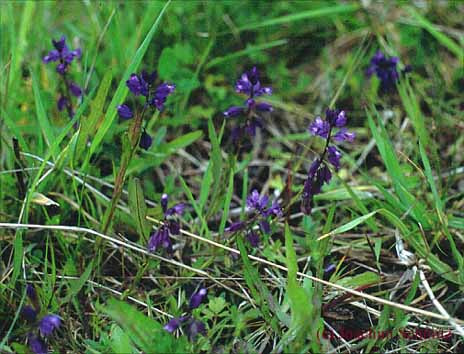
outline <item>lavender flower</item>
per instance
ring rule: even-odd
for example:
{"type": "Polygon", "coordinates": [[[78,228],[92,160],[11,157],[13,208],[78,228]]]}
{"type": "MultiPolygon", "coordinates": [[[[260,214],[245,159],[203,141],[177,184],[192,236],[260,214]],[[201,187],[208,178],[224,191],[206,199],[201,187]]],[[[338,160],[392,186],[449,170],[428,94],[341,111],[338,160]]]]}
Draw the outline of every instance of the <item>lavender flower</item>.
{"type": "Polygon", "coordinates": [[[260,82],[259,77],[259,73],[256,67],[253,67],[252,69],[242,74],[235,86],[236,92],[247,95],[248,97],[243,106],[231,106],[223,113],[226,118],[238,117],[241,116],[245,117],[245,122],[234,127],[232,131],[232,138],[234,142],[241,138],[244,132],[253,138],[256,134],[256,129],[263,126],[260,115],[263,112],[272,112],[273,108],[271,104],[266,102],[256,102],[255,98],[264,95],[271,95],[273,90],[269,87],[263,87],[260,82]]]}
{"type": "Polygon", "coordinates": [[[48,336],[54,332],[55,330],[59,328],[61,324],[61,320],[59,316],[53,314],[49,314],[49,315],[44,316],[40,322],[39,323],[39,329],[42,335],[44,336],[48,336]]]}
{"type": "Polygon", "coordinates": [[[375,53],[370,62],[370,65],[366,71],[367,76],[370,77],[375,73],[380,81],[380,90],[383,92],[387,92],[395,89],[396,83],[400,77],[397,66],[399,61],[398,57],[386,57],[380,50],[375,53]]]}
{"type": "Polygon", "coordinates": [[[180,233],[180,224],[175,220],[171,217],[178,216],[182,216],[185,208],[185,204],[181,203],[177,204],[170,208],[168,208],[168,194],[163,194],[160,202],[164,215],[163,223],[158,229],[157,231],[152,234],[148,242],[148,250],[151,252],[155,252],[157,249],[162,248],[166,249],[168,253],[172,253],[172,242],[170,236],[170,234],[176,235],[180,233]]]}
{"type": "Polygon", "coordinates": [[[271,232],[271,228],[269,222],[269,217],[280,217],[284,214],[279,204],[275,199],[269,206],[269,197],[266,195],[261,196],[255,188],[247,198],[246,203],[247,209],[255,213],[246,221],[235,222],[225,229],[225,231],[233,233],[239,231],[247,231],[246,238],[254,248],[259,245],[259,234],[254,230],[254,226],[258,225],[261,233],[267,234],[271,232]]]}
{"type": "Polygon", "coordinates": [[[313,197],[321,192],[322,186],[331,180],[332,174],[327,163],[324,159],[326,156],[329,163],[337,170],[340,168],[340,160],[342,155],[335,145],[330,145],[332,139],[337,142],[354,142],[355,134],[349,131],[344,127],[347,122],[345,111],[327,109],[325,119],[318,117],[309,125],[308,130],[312,135],[324,138],[326,142],[324,150],[320,157],[312,163],[308,171],[308,176],[303,186],[302,203],[302,209],[306,214],[310,214],[313,206],[313,197]],[[338,131],[334,131],[338,128],[338,131]]]}
{"type": "MultiPolygon", "coordinates": [[[[156,109],[160,112],[164,110],[164,106],[169,95],[174,92],[176,86],[170,83],[164,82],[156,86],[155,82],[157,78],[157,72],[155,71],[150,73],[146,71],[142,71],[141,74],[132,73],[126,83],[126,84],[130,92],[136,96],[143,96],[146,101],[140,114],[142,115],[140,119],[143,119],[143,115],[148,108],[156,109]]],[[[139,146],[144,149],[147,150],[152,146],[152,138],[144,128],[139,141],[139,146]]],[[[127,104],[118,105],[118,115],[125,120],[133,118],[134,114],[127,104]]]]}
{"type": "Polygon", "coordinates": [[[26,320],[30,322],[34,322],[35,321],[37,317],[37,313],[35,309],[31,306],[30,305],[26,305],[23,309],[22,311],[22,315],[26,320]]]}

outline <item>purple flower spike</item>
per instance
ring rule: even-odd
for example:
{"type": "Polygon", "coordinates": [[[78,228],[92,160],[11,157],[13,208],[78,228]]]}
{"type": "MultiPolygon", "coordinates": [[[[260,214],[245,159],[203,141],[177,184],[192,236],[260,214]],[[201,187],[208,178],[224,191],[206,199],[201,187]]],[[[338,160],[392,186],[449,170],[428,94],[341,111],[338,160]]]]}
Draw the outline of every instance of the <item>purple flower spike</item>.
{"type": "Polygon", "coordinates": [[[133,113],[129,106],[128,106],[124,104],[123,105],[119,105],[117,109],[119,117],[125,120],[130,119],[133,117],[133,113]]]}
{"type": "Polygon", "coordinates": [[[30,350],[35,354],[46,354],[48,353],[48,349],[46,344],[43,340],[38,337],[34,335],[30,335],[28,339],[30,350]]]}
{"type": "Polygon", "coordinates": [[[58,40],[56,40],[52,39],[53,46],[55,47],[57,51],[62,52],[66,47],[66,42],[65,44],[66,39],[65,36],[63,36],[58,40]]]}
{"type": "Polygon", "coordinates": [[[53,314],[49,314],[42,318],[42,319],[39,324],[39,329],[42,335],[44,336],[48,336],[53,333],[53,331],[59,328],[61,324],[61,320],[59,316],[53,314]]]}
{"type": "Polygon", "coordinates": [[[345,126],[347,122],[347,120],[346,116],[345,111],[341,110],[339,114],[338,112],[337,118],[335,120],[335,126],[340,128],[345,126]]]}
{"type": "Polygon", "coordinates": [[[370,61],[370,65],[367,70],[366,73],[368,77],[374,74],[374,72],[380,81],[380,88],[382,92],[392,91],[395,88],[396,84],[400,77],[398,72],[397,65],[400,59],[396,57],[386,57],[381,51],[377,51],[370,61]]]}
{"type": "Polygon", "coordinates": [[[190,299],[189,304],[190,309],[194,309],[198,308],[205,298],[207,294],[207,289],[205,288],[201,288],[201,289],[192,295],[190,299]]]}
{"type": "Polygon", "coordinates": [[[76,97],[80,97],[82,94],[82,89],[76,84],[72,82],[73,83],[70,83],[69,87],[71,94],[75,96],[76,97]]]}
{"type": "Polygon", "coordinates": [[[144,131],[143,133],[142,131],[141,137],[139,142],[139,146],[144,149],[147,150],[151,147],[152,143],[152,137],[144,131]]]}
{"type": "Polygon", "coordinates": [[[51,50],[47,55],[42,58],[44,59],[42,59],[44,63],[54,62],[60,59],[60,53],[56,50],[51,50]]]}

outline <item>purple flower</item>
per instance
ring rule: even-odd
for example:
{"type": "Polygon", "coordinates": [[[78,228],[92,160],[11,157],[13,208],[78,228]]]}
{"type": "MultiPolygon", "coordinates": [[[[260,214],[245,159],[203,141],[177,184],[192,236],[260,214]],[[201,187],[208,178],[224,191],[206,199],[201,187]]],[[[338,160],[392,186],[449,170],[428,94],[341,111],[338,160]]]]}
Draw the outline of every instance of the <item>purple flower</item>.
{"type": "Polygon", "coordinates": [[[184,203],[180,203],[168,209],[165,214],[166,216],[177,215],[182,215],[185,209],[185,205],[184,203]]]}
{"type": "Polygon", "coordinates": [[[152,234],[148,242],[148,251],[150,252],[154,252],[160,248],[164,248],[169,252],[167,253],[172,253],[172,242],[169,235],[169,229],[166,225],[162,225],[157,231],[152,234]]]}
{"type": "Polygon", "coordinates": [[[30,284],[27,284],[26,287],[26,293],[29,298],[33,301],[35,301],[37,297],[37,295],[34,286],[30,284]]]}
{"type": "Polygon", "coordinates": [[[243,114],[244,110],[244,108],[239,106],[232,106],[229,108],[223,113],[225,117],[229,118],[231,117],[235,117],[240,115],[243,114]]]}
{"type": "Polygon", "coordinates": [[[193,294],[192,295],[189,302],[189,307],[190,309],[194,309],[198,308],[205,298],[207,294],[207,289],[205,288],[200,288],[198,291],[193,294]]]}
{"type": "Polygon", "coordinates": [[[29,346],[31,350],[34,354],[47,354],[48,350],[47,346],[44,341],[37,336],[30,334],[28,338],[29,346]]]}
{"type": "Polygon", "coordinates": [[[332,175],[329,169],[326,164],[319,159],[316,159],[311,165],[308,172],[308,177],[304,184],[302,198],[302,209],[306,214],[310,214],[313,206],[313,197],[321,192],[323,185],[331,180],[332,175]]]}
{"type": "MultiPolygon", "coordinates": [[[[246,238],[252,247],[256,248],[258,247],[260,243],[260,239],[258,233],[254,232],[255,231],[250,230],[247,234],[246,238]]],[[[268,233],[270,232],[270,228],[268,223],[266,221],[262,221],[261,224],[263,223],[267,223],[267,226],[265,226],[266,228],[269,227],[269,230],[264,231],[262,232],[268,233]]]]}
{"type": "Polygon", "coordinates": [[[164,193],[161,198],[160,203],[162,207],[163,212],[166,213],[168,204],[169,197],[168,196],[166,193],[164,193]]]}
{"type": "Polygon", "coordinates": [[[42,318],[42,319],[39,323],[39,329],[42,335],[45,336],[49,336],[55,330],[59,328],[61,324],[61,320],[59,316],[53,314],[49,314],[42,318]]]}
{"type": "Polygon", "coordinates": [[[336,168],[337,171],[340,167],[340,162],[341,154],[339,150],[334,146],[329,146],[327,150],[328,152],[328,158],[329,162],[336,168]]]}
{"type": "Polygon", "coordinates": [[[264,195],[261,199],[259,192],[255,189],[254,189],[251,194],[247,197],[247,199],[246,203],[249,208],[258,210],[259,211],[264,209],[267,205],[269,200],[268,196],[264,195]]]}
{"type": "Polygon", "coordinates": [[[322,118],[320,117],[316,117],[315,121],[310,124],[308,128],[309,132],[313,135],[318,136],[325,138],[327,138],[330,129],[330,125],[326,120],[322,120],[322,118]]]}
{"type": "Polygon", "coordinates": [[[176,86],[173,84],[165,83],[161,83],[156,89],[153,97],[150,102],[151,105],[156,107],[160,112],[164,109],[164,105],[166,101],[168,96],[173,92],[174,92],[176,86]]]}
{"type": "Polygon", "coordinates": [[[63,74],[65,73],[67,68],[72,62],[76,58],[80,59],[81,55],[81,51],[79,48],[75,50],[69,50],[66,44],[66,40],[63,35],[59,40],[52,40],[53,45],[55,49],[52,50],[46,55],[42,58],[43,62],[47,63],[59,61],[56,69],[58,73],[63,74]]]}
{"type": "Polygon", "coordinates": [[[119,117],[125,120],[130,119],[133,117],[133,113],[129,106],[125,104],[121,105],[119,105],[117,109],[119,117]]]}
{"type": "Polygon", "coordinates": [[[235,232],[240,230],[244,228],[245,227],[245,223],[240,221],[232,223],[229,227],[228,226],[225,230],[225,231],[230,232],[235,232]]]}
{"type": "Polygon", "coordinates": [[[338,142],[348,141],[349,142],[353,142],[356,134],[348,131],[347,128],[341,128],[334,136],[334,140],[338,142]]]}
{"type": "Polygon", "coordinates": [[[174,333],[173,332],[178,329],[181,324],[181,319],[179,318],[172,318],[164,327],[164,329],[170,333],[174,333]]]}
{"type": "Polygon", "coordinates": [[[142,148],[146,150],[147,150],[151,147],[152,143],[152,137],[144,131],[143,131],[140,138],[139,145],[142,148]]]}
{"type": "Polygon", "coordinates": [[[136,96],[142,95],[147,97],[149,93],[149,89],[148,84],[142,77],[138,75],[133,73],[130,77],[126,82],[126,84],[130,91],[136,96]]]}
{"type": "Polygon", "coordinates": [[[80,97],[82,94],[82,90],[78,85],[73,82],[71,82],[69,86],[70,91],[72,95],[74,95],[76,97],[80,97]]]}
{"type": "Polygon", "coordinates": [[[271,112],[273,109],[271,103],[261,102],[256,102],[255,98],[265,94],[271,95],[273,90],[269,87],[262,87],[259,78],[258,68],[254,67],[249,71],[243,73],[235,85],[236,92],[244,94],[248,96],[244,106],[231,106],[223,113],[226,118],[235,117],[242,115],[246,120],[243,125],[239,123],[232,131],[232,139],[234,143],[239,140],[245,131],[250,137],[254,137],[256,134],[256,129],[263,126],[258,113],[263,112],[271,112]]]}
{"type": "Polygon", "coordinates": [[[67,107],[69,101],[68,100],[65,96],[60,96],[60,97],[57,102],[57,107],[59,111],[61,111],[67,107]]]}
{"type": "Polygon", "coordinates": [[[158,72],[154,71],[150,73],[145,70],[142,70],[141,75],[142,79],[150,85],[151,85],[156,81],[157,77],[157,73],[158,72]]]}
{"type": "Polygon", "coordinates": [[[370,62],[370,65],[367,70],[366,73],[368,77],[372,76],[375,72],[380,81],[380,88],[382,92],[386,92],[391,90],[395,88],[396,83],[399,79],[399,74],[397,69],[397,65],[400,60],[396,57],[386,57],[380,50],[375,53],[370,62]]]}
{"type": "Polygon", "coordinates": [[[36,320],[37,314],[37,313],[33,307],[29,305],[26,305],[22,310],[22,315],[24,318],[25,319],[30,322],[34,322],[36,320]]]}

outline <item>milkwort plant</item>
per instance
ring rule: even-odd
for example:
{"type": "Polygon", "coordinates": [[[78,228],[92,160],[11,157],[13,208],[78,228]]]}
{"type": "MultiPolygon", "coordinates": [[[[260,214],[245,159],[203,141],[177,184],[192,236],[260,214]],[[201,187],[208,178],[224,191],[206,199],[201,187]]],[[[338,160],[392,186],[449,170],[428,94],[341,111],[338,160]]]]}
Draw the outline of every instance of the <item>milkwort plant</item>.
{"type": "Polygon", "coordinates": [[[345,111],[334,109],[327,109],[325,119],[323,119],[319,116],[309,125],[308,130],[311,135],[320,137],[325,139],[325,144],[324,149],[321,154],[311,165],[308,171],[308,174],[303,187],[302,200],[302,211],[306,214],[310,214],[313,206],[314,196],[320,193],[323,185],[331,181],[332,175],[329,165],[330,163],[337,172],[340,167],[340,161],[342,154],[333,143],[350,142],[354,141],[355,135],[353,132],[349,132],[345,126],[347,122],[345,111]],[[325,159],[327,156],[327,162],[325,159]]]}
{"type": "Polygon", "coordinates": [[[251,212],[248,216],[247,220],[232,223],[226,230],[228,232],[233,233],[241,231],[246,233],[246,238],[252,247],[258,247],[260,243],[259,233],[268,234],[271,232],[270,221],[272,217],[282,217],[283,214],[282,209],[277,200],[275,200],[270,203],[269,197],[266,195],[261,196],[255,188],[247,198],[246,203],[247,209],[251,212]]]}
{"type": "Polygon", "coordinates": [[[160,202],[164,216],[161,226],[151,236],[148,242],[148,249],[150,252],[154,252],[160,248],[164,248],[170,255],[172,252],[172,241],[170,235],[178,235],[180,232],[180,225],[178,221],[173,218],[176,216],[182,216],[185,208],[185,203],[180,203],[168,208],[168,203],[169,199],[167,194],[163,194],[160,202]]]}
{"type": "Polygon", "coordinates": [[[247,96],[243,106],[231,106],[223,113],[226,118],[235,118],[240,119],[232,130],[232,139],[234,143],[243,137],[245,133],[252,137],[256,136],[256,128],[263,128],[263,124],[261,114],[265,112],[272,112],[273,108],[271,104],[266,102],[256,101],[256,98],[265,95],[272,95],[272,88],[268,87],[262,86],[258,69],[254,66],[251,70],[247,71],[241,75],[235,86],[236,92],[247,96]]]}
{"type": "Polygon", "coordinates": [[[76,99],[76,104],[81,97],[83,92],[80,86],[70,79],[70,74],[69,69],[72,63],[76,59],[80,59],[82,54],[80,47],[74,50],[70,50],[67,45],[65,36],[63,36],[58,40],[51,39],[54,49],[42,58],[43,62],[47,64],[53,62],[57,62],[56,70],[61,79],[60,88],[60,94],[56,104],[59,111],[66,109],[69,118],[73,118],[74,114],[74,110],[72,100],[73,95],[76,99]]]}
{"type": "Polygon", "coordinates": [[[199,334],[206,335],[206,326],[202,321],[195,319],[193,315],[193,311],[198,308],[207,296],[207,288],[200,287],[198,291],[194,292],[190,298],[189,302],[188,311],[183,315],[179,317],[175,317],[170,320],[163,328],[170,333],[174,332],[180,327],[192,343],[196,339],[199,334]]]}
{"type": "Polygon", "coordinates": [[[28,324],[30,330],[27,336],[29,346],[32,352],[36,354],[46,354],[48,351],[47,339],[61,326],[61,318],[55,314],[48,314],[38,319],[41,309],[38,297],[34,287],[29,284],[26,287],[26,293],[32,305],[26,305],[23,309],[21,314],[28,324]]]}
{"type": "Polygon", "coordinates": [[[409,65],[405,66],[399,73],[398,69],[399,59],[398,57],[389,57],[387,56],[379,50],[375,54],[370,60],[370,64],[366,71],[366,76],[371,77],[374,73],[380,81],[380,92],[385,93],[390,92],[396,89],[396,84],[400,79],[400,73],[405,74],[411,71],[411,66],[409,65]]]}
{"type": "Polygon", "coordinates": [[[116,177],[114,190],[110,206],[104,215],[102,231],[104,234],[108,230],[113,214],[122,192],[127,168],[138,146],[143,149],[148,150],[152,144],[152,138],[146,131],[146,126],[147,122],[143,122],[147,113],[150,117],[156,111],[158,114],[164,110],[165,104],[168,97],[175,89],[175,85],[171,83],[165,82],[156,85],[157,74],[156,70],[150,73],[142,70],[141,74],[132,73],[126,83],[128,89],[134,96],[134,105],[137,109],[131,108],[128,102],[120,104],[117,109],[119,117],[123,120],[132,120],[127,133],[123,138],[123,151],[120,168],[116,177]],[[140,96],[143,97],[143,105],[137,104],[136,98],[140,96]]]}

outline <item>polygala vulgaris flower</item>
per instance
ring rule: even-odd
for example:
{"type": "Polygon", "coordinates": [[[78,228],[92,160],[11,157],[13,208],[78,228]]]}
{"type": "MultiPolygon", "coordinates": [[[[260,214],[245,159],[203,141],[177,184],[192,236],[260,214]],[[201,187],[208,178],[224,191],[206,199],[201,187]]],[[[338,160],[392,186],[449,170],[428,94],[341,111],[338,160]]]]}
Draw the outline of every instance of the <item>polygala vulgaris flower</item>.
{"type": "Polygon", "coordinates": [[[271,95],[272,91],[271,87],[266,87],[262,86],[259,76],[259,70],[255,66],[252,69],[242,74],[235,86],[236,92],[247,96],[243,106],[231,106],[223,113],[226,118],[230,118],[242,116],[244,117],[244,123],[238,123],[233,129],[231,134],[233,141],[236,141],[242,137],[244,132],[253,138],[256,134],[256,129],[264,127],[263,126],[261,114],[265,112],[271,112],[273,109],[271,104],[266,102],[258,102],[254,99],[263,95],[271,95]]]}
{"type": "Polygon", "coordinates": [[[399,57],[388,57],[383,53],[379,49],[371,59],[370,64],[366,72],[368,78],[374,74],[379,78],[380,82],[380,88],[381,92],[387,92],[392,91],[396,88],[396,84],[400,79],[401,74],[407,73],[412,70],[410,65],[405,66],[403,70],[399,71],[398,67],[399,61],[399,57]]]}
{"type": "Polygon", "coordinates": [[[35,335],[30,334],[28,338],[29,347],[34,354],[46,354],[48,353],[48,349],[46,344],[42,339],[35,335]]]}
{"type": "Polygon", "coordinates": [[[282,210],[277,200],[270,202],[269,196],[265,195],[261,196],[255,188],[247,197],[246,202],[247,210],[253,213],[253,214],[248,215],[248,220],[235,222],[225,229],[225,231],[232,233],[239,231],[246,231],[246,238],[253,247],[259,246],[259,234],[254,230],[254,226],[258,225],[260,233],[269,234],[271,230],[269,221],[270,217],[281,217],[283,214],[282,210]]]}
{"type": "MultiPolygon", "coordinates": [[[[174,92],[176,86],[173,83],[163,82],[155,86],[155,82],[158,77],[156,71],[150,73],[146,71],[142,71],[141,74],[132,73],[126,83],[128,88],[131,93],[136,96],[140,96],[144,97],[145,102],[140,114],[144,114],[148,108],[156,109],[161,112],[164,108],[166,102],[169,95],[174,92]]],[[[126,104],[120,104],[117,109],[118,114],[121,119],[126,120],[133,118],[134,114],[133,110],[126,104]]],[[[144,149],[147,150],[152,146],[152,138],[144,128],[139,141],[139,146],[144,149]]]]}
{"type": "Polygon", "coordinates": [[[160,203],[164,214],[164,218],[160,227],[151,236],[148,242],[148,249],[150,252],[154,252],[160,248],[167,249],[168,253],[172,253],[172,241],[169,234],[178,235],[180,232],[180,225],[178,221],[173,217],[178,216],[182,216],[185,208],[185,204],[181,203],[175,205],[168,209],[168,199],[169,199],[167,194],[163,194],[160,203]]]}
{"type": "Polygon", "coordinates": [[[45,316],[44,316],[39,323],[39,329],[42,335],[44,336],[48,336],[52,334],[55,330],[59,328],[61,324],[61,320],[59,316],[53,314],[49,314],[45,316]]]}
{"type": "Polygon", "coordinates": [[[332,175],[329,166],[325,160],[326,156],[329,163],[334,167],[336,171],[340,168],[340,160],[342,155],[335,145],[330,145],[332,141],[339,142],[354,142],[355,134],[348,131],[345,127],[347,120],[344,110],[336,110],[327,109],[325,119],[318,117],[309,125],[308,130],[312,135],[322,137],[326,141],[324,149],[322,153],[311,165],[308,171],[308,176],[303,186],[302,203],[302,209],[305,214],[310,214],[312,209],[314,196],[320,193],[324,184],[330,182],[332,175]]]}

